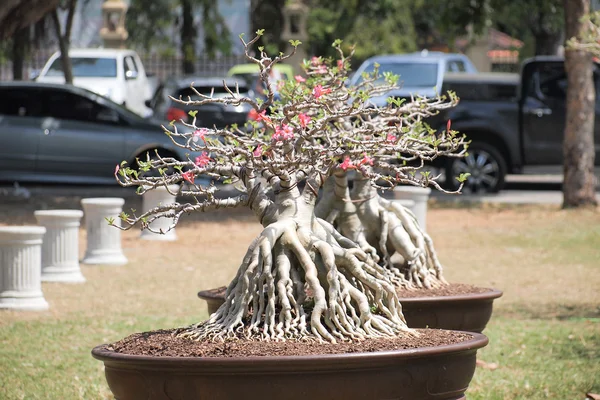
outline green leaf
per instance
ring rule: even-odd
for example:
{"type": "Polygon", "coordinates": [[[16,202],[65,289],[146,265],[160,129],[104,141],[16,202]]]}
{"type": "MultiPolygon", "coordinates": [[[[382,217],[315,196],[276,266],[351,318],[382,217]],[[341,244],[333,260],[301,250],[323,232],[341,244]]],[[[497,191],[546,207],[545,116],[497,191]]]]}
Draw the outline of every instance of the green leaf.
{"type": "Polygon", "coordinates": [[[303,43],[299,40],[289,40],[289,43],[294,47],[296,47],[303,43]]]}
{"type": "Polygon", "coordinates": [[[265,30],[264,29],[260,29],[256,31],[256,35],[258,36],[262,36],[263,35],[265,30]]]}
{"type": "Polygon", "coordinates": [[[197,114],[198,110],[191,110],[187,113],[193,118],[195,118],[197,114]]]}
{"type": "Polygon", "coordinates": [[[259,46],[258,49],[261,53],[262,52],[264,51],[264,46],[259,46]]]}
{"type": "Polygon", "coordinates": [[[106,222],[107,221],[109,225],[113,225],[115,220],[113,217],[105,217],[106,222]]]}
{"type": "Polygon", "coordinates": [[[119,216],[120,219],[124,221],[126,221],[128,219],[129,215],[127,213],[123,212],[121,212],[121,214],[119,216]]]}
{"type": "Polygon", "coordinates": [[[456,180],[460,183],[462,183],[466,181],[467,179],[471,174],[469,173],[460,173],[462,174],[458,177],[456,177],[456,180]]]}

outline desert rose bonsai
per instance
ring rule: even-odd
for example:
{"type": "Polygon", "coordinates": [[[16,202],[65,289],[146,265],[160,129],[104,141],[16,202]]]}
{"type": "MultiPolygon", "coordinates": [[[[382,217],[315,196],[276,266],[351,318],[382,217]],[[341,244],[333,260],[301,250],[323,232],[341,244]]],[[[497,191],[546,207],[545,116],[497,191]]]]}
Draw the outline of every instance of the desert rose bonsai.
{"type": "Polygon", "coordinates": [[[435,178],[415,174],[424,162],[440,156],[464,152],[463,138],[452,131],[433,132],[422,120],[455,103],[455,97],[415,98],[410,102],[391,100],[386,107],[375,107],[367,101],[370,96],[388,91],[396,82],[397,77],[375,73],[366,77],[359,87],[346,87],[345,82],[347,62],[338,41],[334,44],[341,56],[336,60],[314,59],[307,63],[307,75],[275,87],[270,80],[270,68],[290,56],[280,55],[271,59],[259,48],[259,57],[250,56],[250,49],[259,36],[245,44],[246,56],[260,66],[260,76],[267,86],[267,98],[263,101],[241,96],[236,88],[226,88],[230,96],[217,98],[196,93],[198,99],[177,99],[186,105],[199,106],[213,102],[236,105],[247,102],[255,109],[256,120],[247,126],[216,129],[196,126],[195,119],[181,130],[176,123],[164,128],[174,143],[200,155],[186,161],[164,158],[140,161],[138,170],[122,164],[114,173],[122,186],[137,186],[140,193],[162,186],[185,182],[188,186],[179,193],[193,201],[160,206],[140,215],[121,214],[125,230],[138,224],[147,229],[153,220],[163,217],[173,218],[173,227],[183,213],[238,207],[249,207],[265,229],[250,245],[233,281],[228,286],[224,303],[208,320],[180,330],[178,336],[199,340],[223,340],[240,338],[262,340],[294,340],[311,339],[330,342],[397,336],[408,331],[394,284],[433,285],[442,278],[429,239],[412,221],[409,213],[379,197],[375,188],[390,188],[397,184],[436,185],[435,178]],[[409,271],[394,271],[389,262],[388,243],[406,258],[409,271]],[[232,197],[221,197],[214,181],[233,184],[239,193],[232,197]],[[355,198],[351,198],[347,183],[349,170],[356,173],[355,198]],[[332,185],[331,195],[325,195],[316,208],[320,189],[328,182],[332,185]],[[200,183],[201,176],[211,178],[214,182],[206,186],[200,183]],[[275,90],[280,92],[281,101],[275,101],[275,90]],[[151,169],[159,173],[147,174],[151,169]]]}

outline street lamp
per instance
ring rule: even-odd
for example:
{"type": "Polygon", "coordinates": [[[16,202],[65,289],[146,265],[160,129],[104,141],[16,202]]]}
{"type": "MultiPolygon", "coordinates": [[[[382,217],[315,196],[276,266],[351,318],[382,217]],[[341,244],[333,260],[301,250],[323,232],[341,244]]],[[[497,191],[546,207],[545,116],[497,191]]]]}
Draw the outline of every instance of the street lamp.
{"type": "Polygon", "coordinates": [[[100,31],[100,35],[103,40],[105,48],[125,48],[125,42],[128,37],[128,33],[125,27],[125,17],[128,7],[122,0],[105,0],[102,6],[103,25],[100,31]]]}
{"type": "Polygon", "coordinates": [[[306,57],[306,45],[305,43],[308,38],[306,24],[309,8],[300,1],[296,0],[292,0],[287,2],[282,11],[284,20],[283,29],[281,36],[287,43],[287,52],[291,51],[293,47],[289,44],[289,40],[299,40],[304,43],[297,48],[296,54],[288,59],[287,63],[291,64],[295,71],[298,73],[302,73],[301,64],[306,57]]]}

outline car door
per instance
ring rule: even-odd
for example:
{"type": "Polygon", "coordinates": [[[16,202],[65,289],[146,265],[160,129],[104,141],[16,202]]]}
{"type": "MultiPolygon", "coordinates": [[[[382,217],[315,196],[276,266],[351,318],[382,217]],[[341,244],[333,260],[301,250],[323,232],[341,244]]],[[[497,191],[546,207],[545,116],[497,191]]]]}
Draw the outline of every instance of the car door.
{"type": "Polygon", "coordinates": [[[567,79],[563,62],[540,62],[531,74],[523,101],[522,110],[523,155],[526,165],[561,165],[563,161],[563,154],[562,147],[566,118],[566,105],[567,79]]]}
{"type": "Polygon", "coordinates": [[[32,87],[0,87],[0,178],[4,180],[11,180],[31,179],[35,172],[36,157],[42,132],[42,99],[38,90],[32,87]]]}
{"type": "Polygon", "coordinates": [[[126,104],[129,109],[141,115],[145,109],[146,92],[142,87],[141,80],[139,76],[139,72],[136,64],[132,56],[125,56],[123,62],[124,73],[126,89],[126,104]]]}
{"type": "Polygon", "coordinates": [[[86,179],[111,181],[115,166],[125,158],[125,142],[126,130],[122,125],[118,112],[114,109],[102,105],[88,97],[63,89],[52,89],[45,92],[43,96],[45,101],[44,112],[51,125],[45,132],[40,141],[37,160],[37,169],[41,172],[65,176],[72,176],[75,180],[85,182],[86,179]]]}

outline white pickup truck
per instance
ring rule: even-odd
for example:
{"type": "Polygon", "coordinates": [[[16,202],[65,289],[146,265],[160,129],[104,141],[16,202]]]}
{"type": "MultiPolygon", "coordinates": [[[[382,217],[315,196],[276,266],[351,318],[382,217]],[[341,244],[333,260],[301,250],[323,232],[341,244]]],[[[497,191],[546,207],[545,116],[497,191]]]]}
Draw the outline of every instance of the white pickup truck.
{"type": "MultiPolygon", "coordinates": [[[[107,97],[119,104],[123,105],[134,112],[142,116],[148,116],[151,112],[144,102],[152,97],[151,88],[145,71],[139,56],[135,51],[124,49],[70,49],[69,54],[73,72],[73,84],[90,90],[107,97]]],[[[64,76],[59,52],[55,52],[49,59],[37,77],[35,81],[51,83],[64,83],[64,76]]]]}

